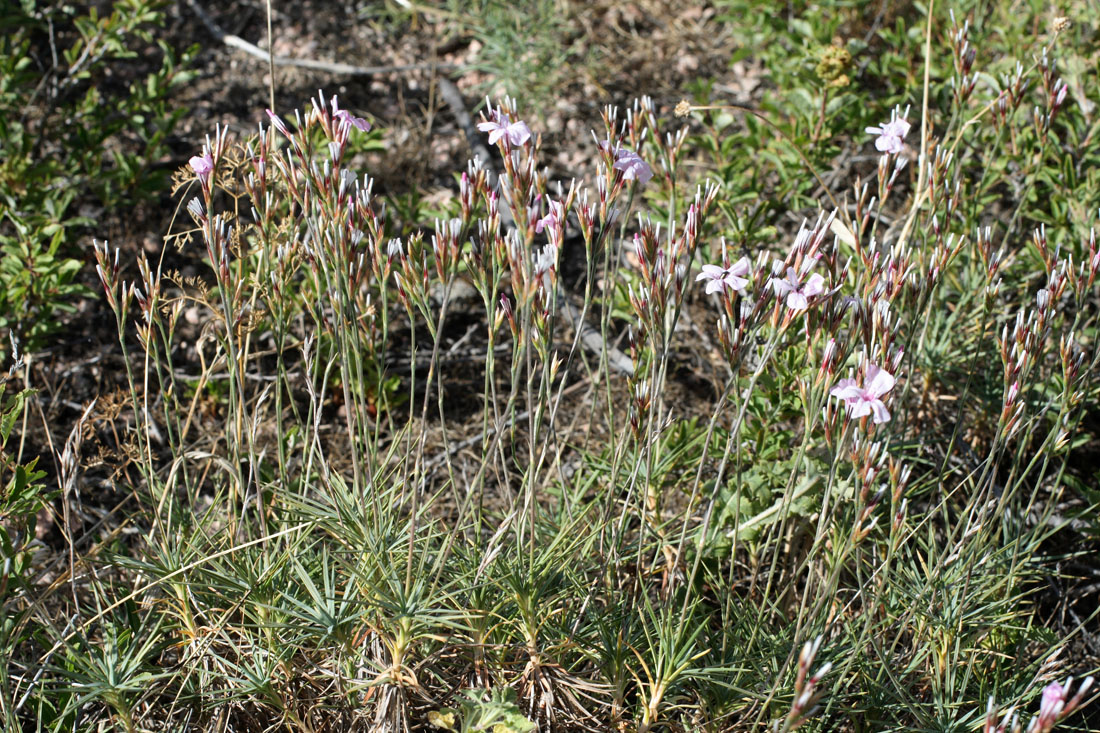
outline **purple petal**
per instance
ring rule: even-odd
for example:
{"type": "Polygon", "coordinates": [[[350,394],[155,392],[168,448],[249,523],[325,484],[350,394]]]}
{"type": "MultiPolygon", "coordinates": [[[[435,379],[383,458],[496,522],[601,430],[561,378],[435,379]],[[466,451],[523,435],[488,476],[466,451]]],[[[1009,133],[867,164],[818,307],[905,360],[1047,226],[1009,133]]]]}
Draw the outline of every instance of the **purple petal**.
{"type": "Polygon", "coordinates": [[[891,419],[891,415],[889,411],[881,400],[877,399],[869,403],[865,403],[870,405],[870,409],[873,414],[873,422],[876,424],[881,424],[887,422],[891,419]]]}
{"type": "Polygon", "coordinates": [[[201,178],[207,177],[213,169],[213,162],[212,157],[208,154],[190,157],[189,165],[197,176],[201,178]]]}
{"type": "Polygon", "coordinates": [[[371,127],[369,122],[362,118],[351,115],[347,110],[341,110],[336,116],[344,124],[348,124],[361,131],[369,131],[371,127]]]}
{"type": "Polygon", "coordinates": [[[635,180],[644,185],[652,176],[652,171],[648,164],[635,152],[626,148],[621,148],[615,151],[615,161],[612,168],[623,172],[624,180],[635,180]]]}

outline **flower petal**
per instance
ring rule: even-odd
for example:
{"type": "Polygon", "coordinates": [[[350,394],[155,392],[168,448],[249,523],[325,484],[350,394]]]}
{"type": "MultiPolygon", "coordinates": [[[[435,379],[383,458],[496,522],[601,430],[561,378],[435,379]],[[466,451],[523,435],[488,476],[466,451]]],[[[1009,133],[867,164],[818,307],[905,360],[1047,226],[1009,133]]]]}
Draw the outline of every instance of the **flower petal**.
{"type": "Polygon", "coordinates": [[[838,382],[836,386],[830,391],[830,395],[842,400],[847,401],[859,398],[863,393],[856,383],[854,379],[845,379],[838,382]]]}
{"type": "Polygon", "coordinates": [[[860,418],[871,414],[872,410],[872,403],[861,399],[858,399],[847,402],[849,416],[853,418],[860,418]]]}
{"type": "Polygon", "coordinates": [[[747,257],[743,256],[732,265],[727,271],[729,274],[741,277],[747,274],[751,271],[751,262],[747,257]]]}
{"type": "Polygon", "coordinates": [[[792,310],[804,310],[808,308],[809,304],[807,298],[801,292],[793,291],[787,295],[787,306],[792,310]]]}
{"type": "Polygon", "coordinates": [[[743,290],[748,283],[747,279],[739,277],[729,272],[723,279],[722,281],[731,288],[739,292],[743,290]]]}
{"type": "Polygon", "coordinates": [[[212,158],[208,153],[201,156],[194,156],[190,158],[189,165],[197,176],[201,178],[208,176],[213,169],[213,162],[212,158]]]}
{"type": "Polygon", "coordinates": [[[821,294],[825,289],[825,281],[823,276],[815,273],[809,279],[802,289],[802,292],[805,296],[810,297],[821,294]]]}
{"type": "Polygon", "coordinates": [[[873,364],[868,364],[865,380],[865,387],[868,393],[872,395],[876,398],[880,398],[892,389],[896,382],[895,377],[888,372],[873,364]]]}
{"type": "Polygon", "coordinates": [[[770,282],[777,296],[782,296],[794,290],[796,287],[786,280],[777,278],[773,278],[770,282]]]}
{"type": "Polygon", "coordinates": [[[506,131],[510,143],[515,146],[524,145],[532,136],[531,131],[525,122],[519,120],[508,125],[506,131]]]}

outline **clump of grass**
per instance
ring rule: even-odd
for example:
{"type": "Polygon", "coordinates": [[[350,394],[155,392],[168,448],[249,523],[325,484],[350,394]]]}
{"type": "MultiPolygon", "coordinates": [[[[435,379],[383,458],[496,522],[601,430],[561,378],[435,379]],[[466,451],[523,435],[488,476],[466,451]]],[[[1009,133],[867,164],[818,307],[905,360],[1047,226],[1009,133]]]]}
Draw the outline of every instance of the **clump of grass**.
{"type": "MultiPolygon", "coordinates": [[[[176,181],[194,225],[178,237],[205,254],[208,279],[188,282],[140,256],[136,280],[107,244],[95,252],[128,370],[133,505],[129,521],[142,530],[73,566],[64,614],[45,614],[19,594],[4,600],[17,625],[36,625],[3,693],[10,726],[36,716],[48,730],[98,725],[313,730],[557,730],[960,729],[1013,730],[1015,708],[1036,712],[1031,730],[1049,730],[1087,702],[1089,683],[1063,684],[1066,637],[1039,623],[1037,589],[1048,568],[1072,447],[1096,385],[1096,276],[1100,263],[1090,216],[1055,227],[1034,219],[1036,181],[1074,155],[1065,143],[1088,125],[1057,77],[1055,32],[996,89],[977,86],[965,20],[946,36],[956,76],[924,83],[906,109],[880,110],[876,135],[850,130],[873,163],[792,228],[762,248],[736,189],[694,177],[685,162],[696,152],[687,122],[663,119],[652,99],[604,112],[588,179],[554,186],[540,166],[541,143],[509,100],[487,110],[483,121],[502,162],[472,161],[461,174],[452,216],[397,238],[367,178],[344,167],[349,140],[368,125],[321,94],[290,122],[273,113],[255,136],[237,143],[219,129],[176,181]],[[472,342],[483,374],[474,414],[455,414],[451,354],[472,342]],[[712,382],[689,399],[681,375],[690,365],[712,382]],[[200,337],[184,337],[184,309],[202,312],[200,337]],[[1016,158],[1010,193],[995,160],[1016,158]],[[574,281],[563,276],[567,257],[579,263],[574,281]]],[[[785,137],[809,179],[825,180],[795,138],[785,137]]],[[[706,125],[715,109],[684,103],[677,113],[706,125]]],[[[931,18],[924,32],[927,65],[935,52],[931,18]]]]}

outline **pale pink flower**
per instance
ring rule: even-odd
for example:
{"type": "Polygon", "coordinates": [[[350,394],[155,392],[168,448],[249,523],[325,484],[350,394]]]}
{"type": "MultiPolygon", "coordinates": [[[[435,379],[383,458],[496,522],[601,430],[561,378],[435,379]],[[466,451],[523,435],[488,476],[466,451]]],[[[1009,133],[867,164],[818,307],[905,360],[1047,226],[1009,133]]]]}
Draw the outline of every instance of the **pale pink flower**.
{"type": "Polygon", "coordinates": [[[491,114],[492,119],[479,123],[477,129],[489,133],[488,142],[492,145],[497,143],[501,138],[505,138],[513,146],[519,146],[525,144],[532,136],[531,131],[524,121],[519,120],[512,122],[508,114],[493,110],[491,114]]]}
{"type": "Polygon", "coordinates": [[[868,127],[864,130],[869,134],[873,134],[878,136],[875,142],[876,149],[882,152],[897,154],[901,152],[904,146],[904,138],[909,132],[911,125],[904,117],[899,115],[897,109],[895,109],[889,122],[877,127],[868,127]]]}
{"type": "Polygon", "coordinates": [[[844,401],[850,417],[857,418],[873,415],[873,423],[880,424],[889,421],[891,416],[881,398],[893,388],[896,381],[894,376],[874,364],[867,364],[864,386],[860,387],[854,379],[841,379],[830,392],[830,395],[844,401]]]}
{"type": "Polygon", "coordinates": [[[612,168],[623,172],[624,180],[636,180],[643,185],[651,179],[653,174],[649,165],[634,151],[627,148],[616,148],[615,153],[615,161],[612,168]]]}
{"type": "Polygon", "coordinates": [[[1068,690],[1055,680],[1043,688],[1038,723],[1039,730],[1046,731],[1053,727],[1065,705],[1065,698],[1068,690]]]}
{"type": "Polygon", "coordinates": [[[336,94],[331,99],[331,104],[333,112],[333,118],[345,126],[352,126],[361,131],[365,132],[370,130],[371,126],[369,122],[363,118],[354,116],[348,111],[339,108],[336,94]]]}
{"type": "Polygon", "coordinates": [[[537,233],[541,233],[545,228],[549,228],[548,236],[553,237],[556,233],[560,231],[564,220],[564,205],[559,201],[548,200],[548,210],[546,215],[536,221],[535,226],[537,233]]]}
{"type": "Polygon", "coordinates": [[[727,288],[742,293],[749,280],[744,277],[751,270],[751,265],[747,257],[743,257],[728,268],[708,264],[702,266],[702,271],[696,278],[696,282],[707,281],[705,292],[709,294],[726,290],[727,288]]]}
{"type": "Polygon", "coordinates": [[[189,164],[192,169],[201,182],[205,184],[213,170],[214,166],[213,159],[209,152],[205,152],[200,156],[194,156],[190,158],[189,164]]]}
{"type": "Polygon", "coordinates": [[[793,268],[788,267],[786,279],[772,278],[771,283],[777,296],[786,295],[787,306],[792,310],[803,310],[809,308],[809,298],[819,295],[825,291],[825,278],[819,274],[812,274],[805,282],[801,281],[797,271],[793,268]]]}

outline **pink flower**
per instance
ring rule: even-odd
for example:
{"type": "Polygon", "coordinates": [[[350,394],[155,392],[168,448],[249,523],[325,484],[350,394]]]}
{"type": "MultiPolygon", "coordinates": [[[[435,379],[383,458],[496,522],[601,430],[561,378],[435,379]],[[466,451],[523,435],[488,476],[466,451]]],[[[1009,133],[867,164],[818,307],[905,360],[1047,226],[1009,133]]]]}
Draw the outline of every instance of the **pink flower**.
{"type": "Polygon", "coordinates": [[[702,265],[702,271],[696,278],[696,282],[707,281],[705,292],[709,294],[722,291],[728,288],[741,293],[749,282],[744,276],[751,270],[751,265],[747,257],[743,257],[727,269],[716,265],[702,265]]]}
{"type": "Polygon", "coordinates": [[[1046,731],[1052,727],[1065,706],[1065,698],[1067,691],[1059,682],[1052,682],[1043,688],[1040,706],[1038,726],[1040,730],[1046,731]]]}
{"type": "Polygon", "coordinates": [[[819,295],[825,291],[825,279],[819,274],[813,273],[805,283],[801,282],[798,274],[795,269],[788,267],[786,279],[773,278],[771,282],[777,296],[787,295],[786,304],[792,310],[803,310],[809,308],[809,298],[819,295]]]}
{"type": "Polygon", "coordinates": [[[873,423],[880,424],[889,421],[891,416],[881,398],[893,388],[896,382],[895,377],[874,364],[867,364],[863,387],[859,387],[854,379],[843,379],[830,391],[830,395],[844,401],[850,417],[855,418],[873,415],[873,423]]]}
{"type": "Polygon", "coordinates": [[[533,136],[527,124],[519,119],[512,123],[508,114],[493,110],[491,113],[492,119],[478,124],[478,129],[489,133],[488,142],[492,145],[497,143],[501,138],[505,138],[513,146],[519,146],[524,144],[533,136]]]}
{"type": "Polygon", "coordinates": [[[564,218],[564,205],[559,201],[548,200],[548,210],[545,216],[537,220],[535,225],[537,233],[541,233],[545,228],[549,228],[548,236],[552,237],[561,230],[564,218]]]}
{"type": "Polygon", "coordinates": [[[897,154],[902,151],[904,144],[904,138],[910,130],[910,123],[898,114],[899,110],[895,109],[889,122],[879,127],[868,127],[864,130],[869,134],[879,135],[875,143],[877,151],[897,154]]]}
{"type": "Polygon", "coordinates": [[[189,163],[190,166],[201,182],[205,184],[213,170],[214,166],[213,159],[209,152],[205,152],[200,156],[194,156],[190,158],[189,163]]]}
{"type": "Polygon", "coordinates": [[[624,180],[635,180],[644,185],[653,175],[650,167],[636,152],[626,148],[616,148],[615,153],[615,161],[612,169],[622,171],[624,180]]]}
{"type": "Polygon", "coordinates": [[[331,99],[331,104],[333,112],[333,118],[338,121],[344,126],[353,126],[357,129],[365,132],[370,130],[371,126],[369,122],[363,118],[354,116],[346,110],[339,109],[337,98],[335,94],[331,99]]]}

